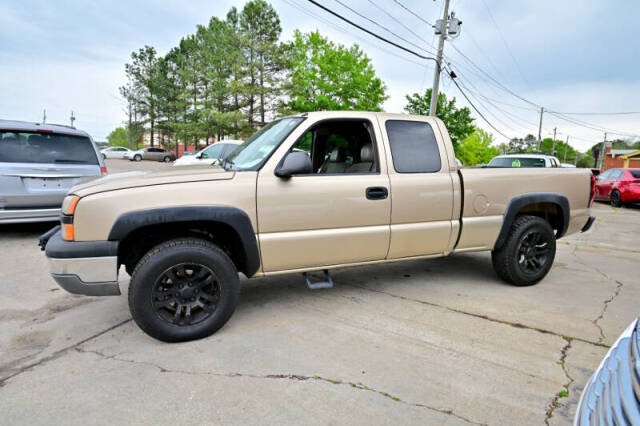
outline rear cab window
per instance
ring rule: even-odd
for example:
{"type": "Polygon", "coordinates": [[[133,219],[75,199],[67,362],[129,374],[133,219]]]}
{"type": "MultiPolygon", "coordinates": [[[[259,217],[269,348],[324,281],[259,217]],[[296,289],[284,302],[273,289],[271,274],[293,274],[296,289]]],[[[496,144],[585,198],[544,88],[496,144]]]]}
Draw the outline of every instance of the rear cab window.
{"type": "Polygon", "coordinates": [[[436,137],[430,124],[422,121],[394,120],[386,120],[385,125],[390,146],[394,169],[399,173],[434,173],[441,171],[441,160],[436,137]]]}
{"type": "Polygon", "coordinates": [[[529,167],[545,167],[545,158],[519,157],[496,157],[490,161],[488,167],[504,167],[508,168],[529,167]]]}
{"type": "Polygon", "coordinates": [[[71,135],[56,133],[11,131],[7,130],[0,130],[0,162],[11,163],[81,164],[98,165],[98,159],[91,140],[85,136],[71,135]]]}

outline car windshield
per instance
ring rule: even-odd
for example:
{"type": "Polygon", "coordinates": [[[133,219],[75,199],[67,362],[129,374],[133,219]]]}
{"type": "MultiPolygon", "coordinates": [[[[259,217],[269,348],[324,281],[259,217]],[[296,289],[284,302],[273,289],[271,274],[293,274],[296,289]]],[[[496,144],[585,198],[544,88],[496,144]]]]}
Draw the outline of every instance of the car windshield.
{"type": "Polygon", "coordinates": [[[97,155],[89,138],[84,136],[80,136],[52,133],[7,131],[0,130],[0,162],[19,163],[61,163],[98,165],[97,155]]]}
{"type": "Polygon", "coordinates": [[[305,118],[299,117],[288,117],[272,122],[264,127],[254,134],[245,142],[237,147],[226,159],[223,164],[224,168],[228,170],[258,170],[271,154],[280,144],[305,118]]]}
{"type": "Polygon", "coordinates": [[[545,167],[545,161],[543,158],[523,157],[497,157],[492,159],[488,166],[491,167],[545,167]]]}

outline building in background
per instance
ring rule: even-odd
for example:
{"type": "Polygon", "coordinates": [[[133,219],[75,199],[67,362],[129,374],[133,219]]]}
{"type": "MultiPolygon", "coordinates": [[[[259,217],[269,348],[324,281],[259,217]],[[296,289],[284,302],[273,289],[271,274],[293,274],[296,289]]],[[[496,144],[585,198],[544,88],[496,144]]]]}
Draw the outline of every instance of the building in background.
{"type": "Polygon", "coordinates": [[[606,170],[614,168],[640,168],[640,150],[632,149],[614,149],[607,143],[603,170],[606,170]]]}

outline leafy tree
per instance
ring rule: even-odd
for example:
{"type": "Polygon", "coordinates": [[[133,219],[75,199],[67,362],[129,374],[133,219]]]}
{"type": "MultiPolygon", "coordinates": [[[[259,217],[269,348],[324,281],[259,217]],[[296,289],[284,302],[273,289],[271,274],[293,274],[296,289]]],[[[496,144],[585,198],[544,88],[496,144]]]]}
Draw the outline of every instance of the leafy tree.
{"type": "MultiPolygon", "coordinates": [[[[437,109],[436,115],[446,124],[449,133],[455,149],[462,140],[473,133],[475,129],[473,123],[474,119],[470,116],[470,111],[467,107],[459,108],[456,107],[456,98],[454,97],[449,100],[444,93],[440,92],[438,96],[437,109]]],[[[423,115],[428,115],[431,98],[431,89],[427,89],[423,95],[416,93],[406,96],[408,103],[404,110],[412,114],[423,115]]]]}
{"type": "Polygon", "coordinates": [[[290,110],[304,112],[322,110],[358,110],[381,111],[383,102],[387,99],[385,84],[376,75],[370,60],[357,44],[348,48],[330,41],[316,32],[306,34],[296,31],[294,41],[289,47],[292,59],[291,70],[290,100],[286,105],[290,110]]]}
{"type": "Polygon", "coordinates": [[[129,145],[129,133],[127,128],[123,127],[118,127],[112,131],[107,137],[108,142],[109,146],[128,147],[129,145]]]}
{"type": "Polygon", "coordinates": [[[466,166],[474,166],[478,164],[487,164],[494,157],[500,154],[498,148],[492,146],[493,136],[487,132],[481,129],[476,127],[473,132],[462,140],[457,147],[456,152],[456,156],[466,166]]]}

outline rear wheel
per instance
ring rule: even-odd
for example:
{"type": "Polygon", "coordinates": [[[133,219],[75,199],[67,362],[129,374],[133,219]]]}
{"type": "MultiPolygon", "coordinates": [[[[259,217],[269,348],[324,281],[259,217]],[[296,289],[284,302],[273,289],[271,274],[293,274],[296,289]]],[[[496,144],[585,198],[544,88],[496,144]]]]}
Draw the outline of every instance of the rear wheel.
{"type": "Polygon", "coordinates": [[[617,190],[613,190],[610,197],[610,202],[613,207],[621,207],[622,205],[621,196],[619,191],[617,190]]]}
{"type": "Polygon", "coordinates": [[[167,342],[187,341],[202,338],[212,334],[225,324],[234,312],[239,294],[239,282],[237,270],[227,255],[215,245],[205,240],[194,238],[180,238],[160,244],[149,251],[138,263],[132,275],[129,290],[129,306],[133,318],[140,328],[152,337],[167,342]]]}
{"type": "Polygon", "coordinates": [[[140,154],[136,154],[134,157],[134,160],[137,161],[141,161],[142,159],[142,158],[140,154]]]}
{"type": "Polygon", "coordinates": [[[555,234],[549,223],[540,217],[527,215],[518,217],[513,224],[506,242],[499,248],[492,252],[492,261],[494,269],[498,276],[508,283],[518,286],[526,286],[535,284],[545,277],[553,264],[556,248],[555,234]]]}
{"type": "Polygon", "coordinates": [[[171,158],[169,156],[165,156],[163,159],[164,162],[167,163],[171,161],[171,158]]]}

